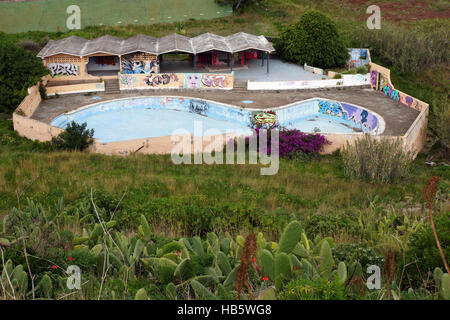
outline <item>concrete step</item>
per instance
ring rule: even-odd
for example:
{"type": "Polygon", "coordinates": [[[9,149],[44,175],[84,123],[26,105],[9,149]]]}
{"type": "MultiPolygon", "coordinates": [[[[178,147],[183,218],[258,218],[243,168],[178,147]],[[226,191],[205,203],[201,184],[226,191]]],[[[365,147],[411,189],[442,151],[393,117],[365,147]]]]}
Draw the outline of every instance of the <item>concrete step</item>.
{"type": "Polygon", "coordinates": [[[119,79],[111,79],[109,80],[105,80],[104,85],[105,83],[105,93],[109,94],[113,94],[120,93],[120,86],[118,80],[119,79]]]}

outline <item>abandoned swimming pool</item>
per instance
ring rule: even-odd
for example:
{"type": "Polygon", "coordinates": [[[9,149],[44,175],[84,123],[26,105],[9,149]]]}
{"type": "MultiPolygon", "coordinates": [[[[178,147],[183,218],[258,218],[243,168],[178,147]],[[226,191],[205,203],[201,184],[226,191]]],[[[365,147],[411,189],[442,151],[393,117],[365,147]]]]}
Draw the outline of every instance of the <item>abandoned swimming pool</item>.
{"type": "Polygon", "coordinates": [[[196,136],[213,135],[232,132],[247,135],[251,134],[252,119],[258,119],[263,124],[276,124],[282,127],[297,129],[306,132],[335,133],[355,133],[369,132],[373,134],[381,134],[384,129],[384,121],[380,116],[365,108],[344,103],[317,98],[302,101],[275,109],[270,113],[264,110],[237,107],[207,100],[184,97],[136,97],[96,103],[81,108],[58,116],[52,120],[51,125],[64,129],[71,122],[81,123],[86,122],[88,127],[94,129],[94,137],[103,143],[166,136],[177,134],[189,133],[196,136]]]}

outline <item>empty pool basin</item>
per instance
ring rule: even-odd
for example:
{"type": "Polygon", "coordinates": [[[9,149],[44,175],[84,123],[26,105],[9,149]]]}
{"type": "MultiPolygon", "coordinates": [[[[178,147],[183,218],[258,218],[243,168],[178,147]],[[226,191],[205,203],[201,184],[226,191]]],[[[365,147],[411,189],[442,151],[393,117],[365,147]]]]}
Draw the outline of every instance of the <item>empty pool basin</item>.
{"type": "Polygon", "coordinates": [[[64,128],[71,122],[82,123],[86,122],[88,127],[94,129],[94,137],[103,142],[121,141],[189,133],[198,136],[228,133],[236,133],[242,135],[251,134],[250,126],[250,112],[235,107],[198,99],[175,97],[141,97],[109,101],[90,105],[74,111],[60,115],[51,122],[53,126],[64,128]]]}
{"type": "Polygon", "coordinates": [[[199,99],[183,97],[136,97],[95,103],[71,112],[62,114],[57,117],[50,123],[54,126],[64,128],[73,121],[80,124],[86,122],[88,127],[94,129],[94,137],[103,142],[121,141],[166,136],[189,133],[198,136],[232,133],[240,135],[251,135],[252,119],[262,119],[269,120],[283,128],[296,129],[306,132],[331,133],[343,133],[343,134],[368,132],[372,134],[381,134],[384,130],[384,119],[373,112],[362,107],[345,103],[318,98],[310,99],[273,109],[273,113],[267,116],[267,111],[248,108],[241,108],[216,102],[199,99]]]}

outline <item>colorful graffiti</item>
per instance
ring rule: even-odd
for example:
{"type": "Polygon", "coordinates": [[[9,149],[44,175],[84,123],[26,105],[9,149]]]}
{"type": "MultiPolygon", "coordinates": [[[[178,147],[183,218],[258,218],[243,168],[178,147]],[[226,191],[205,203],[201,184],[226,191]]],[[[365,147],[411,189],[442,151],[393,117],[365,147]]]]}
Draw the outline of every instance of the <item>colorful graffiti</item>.
{"type": "Polygon", "coordinates": [[[225,75],[203,75],[202,80],[203,85],[207,87],[218,87],[223,88],[225,83],[226,77],[225,75]]]}
{"type": "Polygon", "coordinates": [[[352,121],[357,124],[359,124],[371,130],[377,128],[378,124],[378,119],[375,115],[364,109],[349,104],[321,100],[319,103],[319,113],[327,115],[334,116],[344,119],[342,120],[352,121]]]}
{"type": "Polygon", "coordinates": [[[390,83],[388,83],[383,86],[382,90],[386,96],[387,96],[396,101],[400,102],[400,98],[398,90],[395,90],[390,83]]]}
{"type": "Polygon", "coordinates": [[[145,79],[145,83],[150,86],[156,87],[158,86],[170,84],[170,83],[179,81],[179,79],[177,75],[172,73],[173,74],[153,74],[148,77],[145,79]]]}
{"type": "Polygon", "coordinates": [[[222,88],[226,87],[226,75],[196,74],[185,74],[184,79],[184,84],[185,88],[194,89],[205,87],[208,88],[222,88]]]}
{"type": "Polygon", "coordinates": [[[186,88],[193,89],[200,88],[202,84],[201,77],[201,75],[197,74],[186,74],[184,78],[186,88]]]}
{"type": "Polygon", "coordinates": [[[376,70],[372,70],[370,73],[370,79],[372,87],[372,88],[376,88],[377,83],[378,79],[378,72],[376,70]]]}
{"type": "Polygon", "coordinates": [[[277,116],[275,112],[270,110],[263,112],[257,113],[254,117],[253,123],[256,128],[268,128],[266,129],[278,127],[277,126],[278,124],[277,120],[277,116]]]}
{"type": "Polygon", "coordinates": [[[69,63],[49,63],[48,66],[49,71],[50,69],[51,75],[52,77],[59,76],[78,76],[79,72],[80,72],[80,68],[78,65],[69,63]]]}
{"type": "Polygon", "coordinates": [[[121,60],[122,69],[122,73],[127,74],[144,74],[159,73],[159,63],[156,56],[150,54],[142,53],[134,53],[128,54],[123,56],[121,60]]]}
{"type": "Polygon", "coordinates": [[[158,65],[158,61],[133,61],[122,59],[122,73],[127,74],[146,74],[157,73],[159,64],[158,65]]]}
{"type": "Polygon", "coordinates": [[[349,49],[349,52],[350,58],[347,63],[350,68],[357,68],[366,65],[370,63],[370,60],[368,54],[368,50],[366,49],[359,48],[355,48],[353,49],[349,49]]]}
{"type": "Polygon", "coordinates": [[[127,89],[134,88],[135,86],[138,82],[137,78],[135,76],[127,74],[121,74],[119,78],[120,83],[127,89]]]}

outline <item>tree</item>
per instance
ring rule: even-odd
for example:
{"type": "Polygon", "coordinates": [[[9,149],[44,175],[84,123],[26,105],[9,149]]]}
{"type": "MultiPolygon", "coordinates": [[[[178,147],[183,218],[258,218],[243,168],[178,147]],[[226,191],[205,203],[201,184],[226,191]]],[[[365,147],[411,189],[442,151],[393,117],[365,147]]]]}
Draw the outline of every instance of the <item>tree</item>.
{"type": "Polygon", "coordinates": [[[43,65],[41,59],[37,57],[33,54],[9,42],[0,42],[0,113],[12,113],[27,94],[27,89],[32,86],[37,84],[41,77],[49,74],[49,70],[43,65]]]}
{"type": "Polygon", "coordinates": [[[57,137],[52,137],[52,144],[56,149],[63,150],[70,150],[81,151],[87,148],[93,141],[94,129],[87,129],[87,123],[78,124],[74,121],[66,126],[65,131],[61,132],[57,137]]]}
{"type": "Polygon", "coordinates": [[[281,33],[279,39],[276,40],[275,44],[277,52],[281,55],[284,60],[302,64],[306,63],[312,66],[324,68],[343,66],[347,62],[349,55],[343,40],[339,34],[335,23],[329,18],[320,12],[314,11],[307,11],[301,17],[299,21],[286,27],[281,33]]]}

